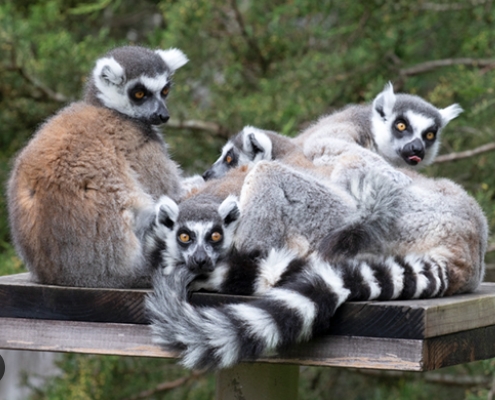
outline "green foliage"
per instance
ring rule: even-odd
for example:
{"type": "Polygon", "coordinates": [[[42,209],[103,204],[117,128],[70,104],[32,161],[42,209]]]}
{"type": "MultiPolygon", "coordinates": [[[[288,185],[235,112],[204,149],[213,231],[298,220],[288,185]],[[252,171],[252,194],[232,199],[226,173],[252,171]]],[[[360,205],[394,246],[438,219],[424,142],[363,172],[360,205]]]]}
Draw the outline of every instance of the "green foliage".
{"type": "MultiPolygon", "coordinates": [[[[79,98],[87,75],[95,59],[112,47],[124,44],[139,44],[159,48],[179,47],[192,61],[177,72],[169,106],[173,119],[215,122],[222,131],[165,128],[165,135],[173,156],[188,173],[203,171],[216,157],[227,133],[233,133],[248,124],[293,135],[317,117],[351,103],[370,101],[389,79],[397,90],[418,94],[442,108],[456,101],[467,110],[449,125],[443,136],[443,153],[464,151],[494,141],[495,64],[461,63],[458,59],[495,60],[495,10],[490,1],[447,2],[438,0],[413,2],[404,0],[311,1],[307,0],[267,1],[233,0],[146,0],[142,2],[98,0],[6,0],[0,4],[0,178],[5,187],[12,157],[29,139],[43,121],[68,102],[79,98]],[[426,62],[451,59],[453,65],[427,68],[415,74],[411,68],[426,62]]],[[[65,372],[38,392],[34,398],[62,399],[109,398],[127,398],[164,380],[172,380],[185,373],[164,360],[66,355],[59,366],[65,372]]],[[[483,398],[489,388],[455,391],[425,383],[422,375],[407,375],[395,380],[362,376],[351,371],[331,369],[304,369],[300,398],[309,399],[339,398],[362,399],[483,398]]],[[[433,176],[446,176],[465,186],[480,203],[489,219],[491,231],[495,231],[495,151],[462,160],[430,166],[424,173],[433,176]]],[[[0,203],[0,274],[17,273],[23,268],[9,243],[5,198],[1,196],[0,203]]],[[[211,398],[213,381],[210,377],[193,381],[192,385],[154,398],[211,398]]],[[[452,375],[492,376],[495,372],[493,360],[467,369],[448,369],[452,375]]],[[[495,251],[486,259],[494,263],[495,251]]]]}
{"type": "Polygon", "coordinates": [[[160,384],[167,382],[179,382],[180,378],[187,377],[190,373],[176,367],[170,360],[127,357],[82,355],[78,354],[65,354],[58,363],[58,367],[62,370],[62,374],[53,379],[42,389],[35,389],[31,399],[36,400],[48,399],[53,400],[84,400],[131,399],[147,391],[153,391],[147,398],[168,400],[185,399],[206,400],[213,398],[214,388],[212,376],[206,375],[193,378],[188,385],[180,385],[174,390],[165,390],[160,384]]]}

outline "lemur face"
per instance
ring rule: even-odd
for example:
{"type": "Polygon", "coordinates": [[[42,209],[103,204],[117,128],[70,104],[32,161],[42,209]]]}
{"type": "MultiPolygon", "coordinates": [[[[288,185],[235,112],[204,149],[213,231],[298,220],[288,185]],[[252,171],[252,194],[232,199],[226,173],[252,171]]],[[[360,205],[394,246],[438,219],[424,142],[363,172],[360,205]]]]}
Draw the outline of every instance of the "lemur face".
{"type": "Polygon", "coordinates": [[[236,167],[263,160],[270,160],[272,157],[272,143],[270,138],[261,130],[251,126],[246,126],[239,133],[229,140],[227,144],[223,147],[221,155],[217,161],[202,175],[205,180],[220,178],[224,175],[231,169],[236,167]]]}
{"type": "Polygon", "coordinates": [[[416,96],[404,94],[394,94],[392,85],[389,83],[385,88],[375,99],[372,106],[372,114],[371,121],[374,137],[379,153],[392,164],[400,167],[408,166],[412,168],[430,164],[437,154],[440,142],[439,137],[442,130],[450,121],[462,112],[460,105],[454,104],[444,109],[438,109],[424,100],[416,96]]]}
{"type": "Polygon", "coordinates": [[[106,57],[99,59],[93,72],[92,78],[97,91],[96,95],[103,105],[131,117],[152,125],[157,125],[167,122],[169,118],[169,113],[165,103],[171,88],[171,78],[175,70],[183,65],[188,61],[186,56],[178,49],[171,49],[166,51],[160,50],[154,51],[144,48],[132,46],[127,46],[116,49],[108,53],[106,57]]]}
{"type": "Polygon", "coordinates": [[[162,197],[157,206],[157,224],[163,238],[166,242],[166,252],[164,274],[170,274],[176,266],[184,266],[199,276],[206,275],[212,272],[218,263],[227,253],[233,241],[233,236],[240,215],[237,200],[231,195],[219,205],[217,201],[198,196],[198,198],[191,198],[185,201],[178,206],[168,197],[162,197]]]}

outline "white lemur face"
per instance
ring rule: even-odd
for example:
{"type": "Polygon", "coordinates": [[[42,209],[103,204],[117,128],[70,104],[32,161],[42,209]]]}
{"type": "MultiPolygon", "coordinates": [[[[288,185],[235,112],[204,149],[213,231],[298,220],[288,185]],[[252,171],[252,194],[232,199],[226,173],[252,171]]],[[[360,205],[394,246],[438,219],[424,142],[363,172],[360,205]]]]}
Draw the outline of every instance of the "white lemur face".
{"type": "Polygon", "coordinates": [[[165,102],[171,87],[171,78],[175,70],[187,63],[187,58],[179,49],[159,50],[154,51],[136,46],[126,46],[110,51],[105,57],[98,60],[92,74],[91,84],[95,86],[94,94],[103,105],[128,116],[153,125],[158,125],[168,121],[169,115],[165,102]]]}
{"type": "Polygon", "coordinates": [[[237,201],[234,196],[229,196],[219,205],[218,200],[203,196],[194,197],[183,202],[179,206],[172,200],[164,195],[157,204],[157,217],[158,235],[166,240],[166,249],[164,274],[169,274],[177,267],[184,266],[199,276],[206,275],[212,272],[218,263],[226,255],[232,244],[234,232],[239,221],[240,213],[237,201]]]}
{"type": "Polygon", "coordinates": [[[403,166],[400,160],[404,161],[407,166],[416,167],[430,164],[437,154],[440,142],[439,137],[443,128],[463,111],[459,105],[454,104],[444,109],[438,109],[418,96],[403,94],[394,94],[392,84],[388,83],[383,91],[373,100],[371,124],[378,152],[392,164],[399,166],[403,166]]]}
{"type": "Polygon", "coordinates": [[[272,140],[261,130],[251,126],[246,126],[239,133],[229,140],[222,150],[221,155],[217,161],[202,175],[205,180],[219,178],[225,175],[231,169],[236,167],[263,160],[272,160],[272,140]]]}

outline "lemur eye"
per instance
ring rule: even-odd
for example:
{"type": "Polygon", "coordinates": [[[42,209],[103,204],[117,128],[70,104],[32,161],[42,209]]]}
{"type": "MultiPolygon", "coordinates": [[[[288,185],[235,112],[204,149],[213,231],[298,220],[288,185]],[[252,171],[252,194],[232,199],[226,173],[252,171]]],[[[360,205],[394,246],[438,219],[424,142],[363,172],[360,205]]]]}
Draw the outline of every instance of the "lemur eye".
{"type": "Polygon", "coordinates": [[[228,154],[225,158],[225,162],[228,164],[230,164],[232,161],[233,160],[231,156],[229,155],[228,154]]]}
{"type": "Polygon", "coordinates": [[[402,131],[406,130],[407,127],[405,123],[403,122],[398,122],[397,124],[396,122],[396,127],[398,130],[402,132],[402,131]]]}
{"type": "Polygon", "coordinates": [[[435,137],[435,133],[430,131],[431,132],[426,133],[425,138],[428,140],[433,140],[435,137]]]}
{"type": "Polygon", "coordinates": [[[141,90],[139,91],[138,91],[134,93],[134,97],[139,100],[140,100],[145,96],[145,92],[141,90]]]}
{"type": "Polygon", "coordinates": [[[186,233],[182,233],[178,236],[179,240],[183,243],[187,243],[190,242],[191,238],[190,240],[190,235],[189,235],[186,233]]]}
{"type": "Polygon", "coordinates": [[[170,91],[170,87],[169,86],[165,86],[162,90],[161,92],[162,96],[164,96],[168,95],[169,91],[170,91]]]}
{"type": "Polygon", "coordinates": [[[218,232],[213,232],[211,235],[211,239],[213,242],[217,242],[221,240],[222,238],[222,234],[218,232]]]}

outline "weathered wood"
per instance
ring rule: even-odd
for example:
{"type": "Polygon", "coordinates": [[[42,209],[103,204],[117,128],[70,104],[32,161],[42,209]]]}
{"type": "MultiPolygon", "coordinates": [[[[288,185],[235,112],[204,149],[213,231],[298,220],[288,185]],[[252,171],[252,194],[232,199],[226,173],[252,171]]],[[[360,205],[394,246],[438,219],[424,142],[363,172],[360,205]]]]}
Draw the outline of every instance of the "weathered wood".
{"type": "MultiPolygon", "coordinates": [[[[348,335],[412,339],[423,339],[495,324],[495,283],[484,283],[476,293],[438,299],[407,301],[369,302],[353,302],[344,304],[336,313],[329,333],[333,335],[348,335]]],[[[147,321],[143,303],[147,290],[134,290],[81,288],[41,285],[31,282],[29,274],[0,277],[0,317],[15,318],[28,318],[76,321],[145,324],[147,321]]],[[[200,293],[192,295],[192,301],[198,304],[212,304],[251,301],[252,297],[200,293]]]]}
{"type": "MultiPolygon", "coordinates": [[[[316,340],[286,349],[278,354],[256,360],[258,362],[320,366],[330,366],[415,371],[430,370],[451,365],[495,357],[495,325],[422,340],[413,339],[379,338],[352,336],[325,336],[316,340]]],[[[145,325],[62,321],[9,318],[1,318],[0,323],[0,348],[98,354],[175,358],[179,355],[172,351],[167,351],[152,343],[150,328],[145,325]]]]}
{"type": "Polygon", "coordinates": [[[256,363],[254,364],[240,364],[232,368],[219,371],[216,377],[216,400],[293,400],[297,399],[298,387],[299,367],[291,365],[280,365],[260,364],[256,363]]]}

